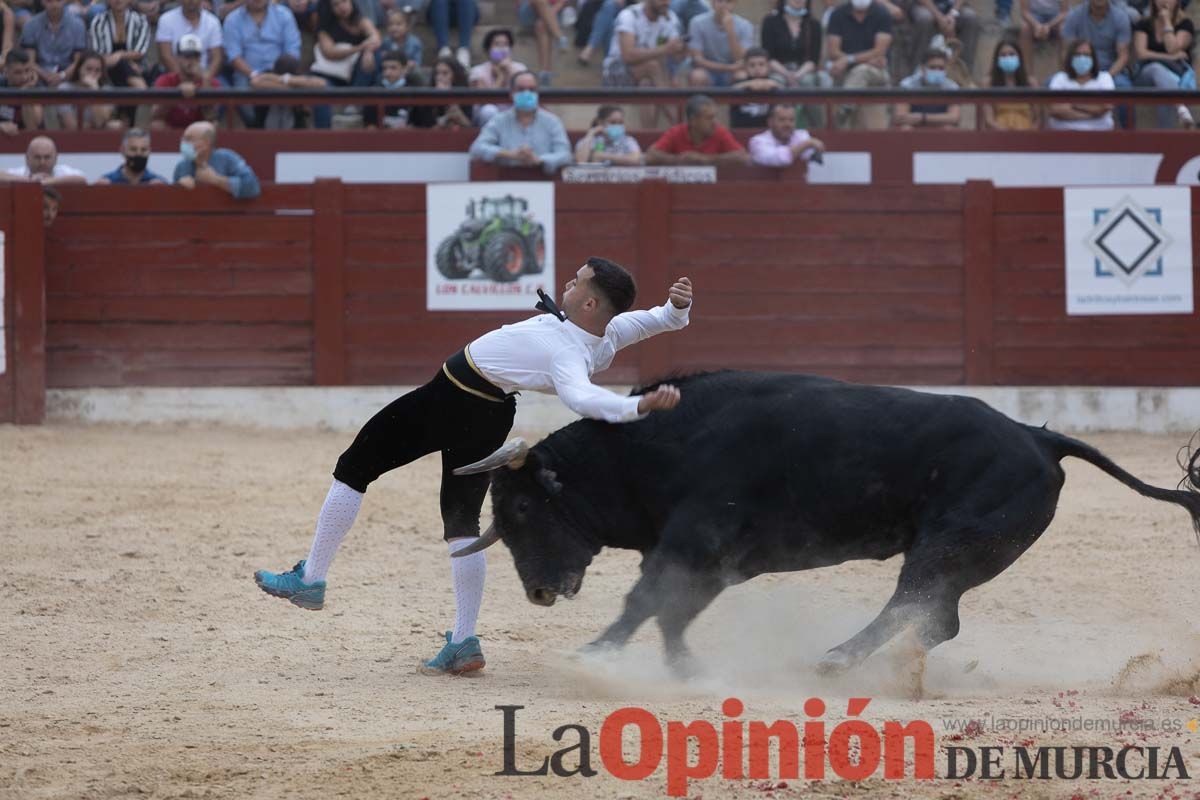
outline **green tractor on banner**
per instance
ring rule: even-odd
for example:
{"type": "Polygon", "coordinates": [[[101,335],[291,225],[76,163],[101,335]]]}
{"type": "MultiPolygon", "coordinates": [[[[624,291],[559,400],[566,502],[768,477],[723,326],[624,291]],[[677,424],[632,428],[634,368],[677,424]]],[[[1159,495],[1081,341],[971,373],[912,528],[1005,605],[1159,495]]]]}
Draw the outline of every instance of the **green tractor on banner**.
{"type": "Polygon", "coordinates": [[[466,218],[454,233],[441,242],[436,251],[435,258],[437,270],[449,280],[466,279],[474,270],[479,269],[492,280],[499,282],[512,282],[524,275],[540,274],[545,266],[545,231],[528,210],[528,201],[524,198],[507,195],[468,201],[466,218]]]}

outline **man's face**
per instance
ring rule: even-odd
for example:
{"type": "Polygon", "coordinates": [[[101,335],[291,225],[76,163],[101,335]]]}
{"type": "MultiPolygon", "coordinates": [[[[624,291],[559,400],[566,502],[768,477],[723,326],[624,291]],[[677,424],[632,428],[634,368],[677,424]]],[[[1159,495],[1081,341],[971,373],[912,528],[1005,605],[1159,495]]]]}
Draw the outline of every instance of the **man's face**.
{"type": "Polygon", "coordinates": [[[134,137],[126,140],[123,146],[122,153],[125,157],[138,156],[149,156],[151,152],[151,145],[149,137],[134,137]]]}
{"type": "Polygon", "coordinates": [[[591,297],[590,282],[595,270],[586,264],[577,271],[576,276],[565,285],[563,294],[561,308],[568,317],[572,316],[572,312],[578,312],[586,301],[591,297]]]}
{"type": "Polygon", "coordinates": [[[190,53],[188,54],[180,54],[178,58],[179,71],[182,76],[196,79],[201,73],[201,59],[198,54],[190,53]]]}
{"type": "Polygon", "coordinates": [[[749,77],[759,79],[768,78],[770,73],[769,68],[769,62],[768,58],[761,56],[755,56],[746,60],[746,70],[749,77]]]}
{"type": "Polygon", "coordinates": [[[408,32],[408,26],[407,17],[403,14],[395,14],[388,19],[387,28],[387,35],[395,42],[402,43],[407,36],[408,32]]]}
{"type": "Polygon", "coordinates": [[[123,12],[129,8],[132,0],[107,0],[107,6],[112,10],[118,12],[123,12]]]}
{"type": "Polygon", "coordinates": [[[720,17],[732,13],[734,6],[734,0],[713,0],[713,9],[716,15],[720,17]]]}
{"type": "Polygon", "coordinates": [[[6,65],[5,72],[8,86],[12,88],[24,88],[29,84],[33,73],[32,65],[28,63],[14,63],[6,65]]]}
{"type": "Polygon", "coordinates": [[[56,149],[52,143],[47,140],[36,140],[28,147],[26,156],[27,164],[30,174],[52,174],[56,161],[57,156],[56,149]]]}
{"type": "Polygon", "coordinates": [[[944,75],[947,65],[945,59],[935,57],[927,60],[924,67],[927,73],[930,71],[944,75]]]}
{"type": "Polygon", "coordinates": [[[535,76],[531,74],[524,74],[517,78],[513,85],[512,92],[514,96],[518,93],[524,91],[531,91],[536,92],[538,89],[538,82],[535,76]]]}
{"type": "Polygon", "coordinates": [[[768,120],[769,129],[776,139],[782,142],[789,142],[795,129],[795,112],[789,106],[777,106],[772,112],[768,120]]]}
{"type": "Polygon", "coordinates": [[[198,160],[206,158],[209,152],[209,143],[208,139],[202,132],[193,130],[189,131],[185,130],[182,139],[191,143],[196,151],[198,160]]]}
{"type": "Polygon", "coordinates": [[[59,211],[59,203],[51,197],[43,195],[43,217],[44,227],[49,228],[54,222],[59,211]]]}
{"type": "Polygon", "coordinates": [[[64,0],[43,0],[43,5],[49,18],[56,20],[61,18],[65,4],[64,0]]]}
{"type": "Polygon", "coordinates": [[[181,4],[184,12],[190,15],[194,14],[200,10],[202,6],[202,0],[182,0],[181,4]]]}
{"type": "Polygon", "coordinates": [[[1109,0],[1089,0],[1089,5],[1090,9],[1096,16],[1106,15],[1109,7],[1109,0]]]}
{"type": "Polygon", "coordinates": [[[665,16],[668,12],[670,8],[670,0],[646,0],[648,5],[653,11],[655,16],[665,16]]]}
{"type": "Polygon", "coordinates": [[[385,80],[393,83],[399,80],[404,74],[403,66],[400,61],[393,59],[389,59],[382,62],[382,75],[385,80]]]}
{"type": "Polygon", "coordinates": [[[246,5],[249,10],[254,12],[259,13],[265,10],[269,4],[269,0],[246,0],[246,5]]]}
{"type": "Polygon", "coordinates": [[[160,0],[137,0],[136,5],[136,10],[147,18],[151,25],[156,25],[161,8],[160,0]]]}
{"type": "Polygon", "coordinates": [[[693,132],[697,134],[701,139],[705,139],[709,137],[714,133],[716,124],[716,110],[715,106],[710,104],[701,108],[689,122],[689,126],[693,132]]]}

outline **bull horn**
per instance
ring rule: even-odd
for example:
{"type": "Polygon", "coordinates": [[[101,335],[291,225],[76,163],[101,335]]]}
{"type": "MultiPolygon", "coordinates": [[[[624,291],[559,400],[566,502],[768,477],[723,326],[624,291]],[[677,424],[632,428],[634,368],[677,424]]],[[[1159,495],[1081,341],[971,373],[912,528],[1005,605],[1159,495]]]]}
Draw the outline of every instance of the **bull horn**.
{"type": "Polygon", "coordinates": [[[519,469],[524,463],[530,447],[523,438],[518,437],[509,441],[487,457],[474,463],[454,469],[453,474],[458,475],[476,474],[489,471],[506,465],[511,469],[519,469]]]}
{"type": "Polygon", "coordinates": [[[467,546],[455,551],[451,554],[452,558],[464,557],[481,551],[498,542],[500,538],[495,529],[494,523],[487,529],[485,533],[474,542],[467,546]]]}

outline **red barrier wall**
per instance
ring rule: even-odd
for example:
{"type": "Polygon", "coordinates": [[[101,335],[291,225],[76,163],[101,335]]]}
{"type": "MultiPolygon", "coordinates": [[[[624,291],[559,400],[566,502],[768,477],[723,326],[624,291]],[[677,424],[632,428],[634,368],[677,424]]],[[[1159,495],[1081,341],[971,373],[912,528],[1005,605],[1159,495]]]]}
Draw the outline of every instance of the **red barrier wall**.
{"type": "Polygon", "coordinates": [[[5,369],[0,375],[0,422],[36,423],[41,421],[44,411],[44,390],[46,379],[45,350],[45,301],[43,264],[42,203],[40,187],[9,185],[0,186],[0,228],[4,233],[3,307],[5,327],[0,336],[0,346],[5,349],[5,369]]]}
{"type": "MultiPolygon", "coordinates": [[[[557,263],[560,282],[589,254],[603,254],[630,266],[641,287],[639,306],[663,301],[669,280],[684,273],[695,279],[698,298],[695,322],[684,332],[654,339],[620,356],[603,381],[627,384],[675,370],[731,367],[810,371],[857,381],[911,384],[1063,384],[1200,385],[1200,316],[1069,317],[1065,314],[1061,190],[994,190],[987,182],[953,186],[800,187],[767,191],[755,181],[701,186],[652,182],[638,185],[557,185],[557,263]]],[[[68,187],[62,215],[48,235],[46,254],[48,385],[54,387],[122,385],[406,384],[426,380],[445,356],[488,329],[527,314],[425,311],[425,194],[421,185],[351,185],[321,180],[313,185],[268,186],[260,199],[245,204],[204,189],[68,187]]],[[[13,213],[0,201],[0,226],[13,213]]],[[[27,243],[28,263],[41,258],[27,243]]],[[[0,404],[10,393],[0,381],[0,404]]]]}

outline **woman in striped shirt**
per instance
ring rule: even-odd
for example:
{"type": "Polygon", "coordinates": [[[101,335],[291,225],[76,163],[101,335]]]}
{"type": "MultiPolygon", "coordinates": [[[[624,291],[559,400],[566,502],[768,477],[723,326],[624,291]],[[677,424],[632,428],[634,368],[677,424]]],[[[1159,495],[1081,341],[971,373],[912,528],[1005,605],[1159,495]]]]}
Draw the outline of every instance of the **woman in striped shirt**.
{"type": "Polygon", "coordinates": [[[148,51],[151,39],[151,30],[148,22],[142,14],[130,9],[131,0],[107,0],[107,11],[95,17],[90,23],[88,36],[90,48],[103,56],[109,79],[113,85],[137,88],[146,88],[147,84],[143,76],[141,63],[148,51]]]}

